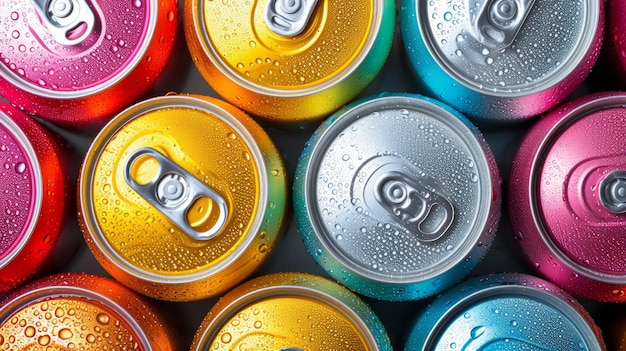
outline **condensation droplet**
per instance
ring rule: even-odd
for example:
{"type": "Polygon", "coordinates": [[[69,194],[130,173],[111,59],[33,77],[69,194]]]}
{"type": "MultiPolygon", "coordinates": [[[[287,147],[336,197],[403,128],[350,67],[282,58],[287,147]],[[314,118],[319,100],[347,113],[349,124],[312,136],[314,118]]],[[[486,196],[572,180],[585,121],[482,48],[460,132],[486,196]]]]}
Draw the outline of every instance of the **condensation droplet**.
{"type": "Polygon", "coordinates": [[[105,325],[109,323],[110,319],[109,315],[105,313],[100,313],[96,316],[96,320],[101,324],[105,324],[105,325]]]}
{"type": "Polygon", "coordinates": [[[72,331],[70,329],[64,328],[59,331],[58,335],[60,339],[65,340],[70,339],[73,335],[72,331]]]}
{"type": "Polygon", "coordinates": [[[18,162],[15,166],[15,170],[18,174],[22,174],[26,169],[26,164],[22,162],[18,162]]]}
{"type": "Polygon", "coordinates": [[[220,340],[224,343],[229,343],[232,339],[232,335],[229,333],[225,333],[221,335],[220,340]]]}
{"type": "Polygon", "coordinates": [[[477,326],[471,330],[470,334],[473,339],[475,339],[481,336],[486,331],[486,327],[482,326],[477,326]]]}

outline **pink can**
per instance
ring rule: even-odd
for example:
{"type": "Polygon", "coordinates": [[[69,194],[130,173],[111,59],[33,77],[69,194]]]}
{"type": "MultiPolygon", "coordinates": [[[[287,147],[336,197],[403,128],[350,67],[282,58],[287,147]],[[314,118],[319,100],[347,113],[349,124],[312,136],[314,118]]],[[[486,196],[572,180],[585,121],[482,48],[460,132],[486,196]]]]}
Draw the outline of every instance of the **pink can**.
{"type": "Polygon", "coordinates": [[[607,0],[606,23],[606,29],[604,49],[603,55],[606,55],[606,59],[610,68],[611,75],[618,80],[622,87],[626,87],[626,1],[622,0],[607,0]]]}
{"type": "Polygon", "coordinates": [[[626,92],[606,92],[591,94],[569,102],[540,119],[526,135],[515,158],[511,169],[509,206],[512,225],[518,241],[527,257],[537,270],[547,278],[571,293],[593,300],[612,302],[626,302],[626,146],[626,92]]]}
{"type": "Polygon", "coordinates": [[[176,0],[89,1],[85,0],[34,0],[28,1],[8,0],[0,2],[0,94],[14,105],[30,113],[59,124],[68,125],[84,124],[105,119],[137,99],[153,84],[164,68],[171,52],[176,34],[178,9],[176,0]]]}

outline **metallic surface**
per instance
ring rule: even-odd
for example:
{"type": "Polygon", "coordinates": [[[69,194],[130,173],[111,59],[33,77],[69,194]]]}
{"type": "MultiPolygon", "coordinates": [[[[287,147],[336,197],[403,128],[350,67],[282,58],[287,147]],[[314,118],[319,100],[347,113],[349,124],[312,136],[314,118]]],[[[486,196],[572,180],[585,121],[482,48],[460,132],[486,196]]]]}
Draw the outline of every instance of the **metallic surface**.
{"type": "Polygon", "coordinates": [[[604,30],[604,2],[597,0],[540,0],[534,1],[508,0],[482,0],[428,1],[402,0],[400,17],[403,39],[409,60],[424,91],[429,95],[449,104],[477,121],[490,122],[513,121],[535,117],[561,102],[579,86],[590,72],[599,54],[604,30]]]}
{"type": "Polygon", "coordinates": [[[337,109],[353,98],[371,82],[384,64],[392,43],[395,26],[395,2],[388,0],[376,0],[353,2],[331,1],[318,1],[302,33],[285,35],[275,33],[272,27],[266,25],[265,15],[270,1],[231,1],[187,0],[185,4],[184,22],[187,41],[192,58],[202,75],[218,94],[230,102],[254,115],[264,117],[274,122],[295,125],[305,125],[319,120],[337,109]]]}
{"type": "Polygon", "coordinates": [[[349,287],[365,295],[388,300],[405,300],[421,298],[435,294],[459,280],[473,268],[485,254],[492,240],[500,215],[500,179],[492,154],[479,132],[463,117],[443,104],[416,95],[390,94],[360,100],[335,113],[314,133],[301,155],[294,181],[294,207],[297,225],[309,250],[330,275],[349,287]]]}
{"type": "Polygon", "coordinates": [[[5,298],[0,304],[0,348],[8,350],[163,350],[175,350],[176,342],[170,326],[156,309],[136,294],[110,279],[93,275],[75,273],[54,275],[35,281],[22,287],[5,298]]]}
{"type": "Polygon", "coordinates": [[[224,296],[206,315],[195,336],[191,349],[192,350],[292,351],[317,350],[391,351],[392,347],[384,327],[374,313],[359,297],[340,285],[325,278],[307,273],[279,273],[258,277],[237,287],[224,296]]]}
{"type": "Polygon", "coordinates": [[[513,163],[510,187],[511,198],[510,207],[517,215],[511,219],[519,243],[535,268],[553,282],[574,294],[602,301],[624,302],[626,285],[626,254],[623,249],[626,224],[626,214],[614,209],[624,207],[623,173],[626,168],[626,153],[623,147],[626,104],[626,95],[622,93],[598,93],[582,97],[565,105],[545,116],[528,132],[513,163]],[[612,202],[606,203],[605,193],[613,194],[612,202]]]}
{"type": "MultiPolygon", "coordinates": [[[[84,163],[79,184],[80,218],[85,237],[96,257],[109,273],[130,287],[149,296],[167,300],[194,300],[214,296],[227,290],[246,277],[260,265],[271,250],[283,224],[286,201],[286,183],[282,160],[273,143],[257,123],[235,107],[215,99],[198,96],[179,96],[172,95],[143,101],[120,113],[95,137],[84,163]],[[159,203],[159,199],[143,195],[134,188],[127,175],[131,171],[140,184],[156,176],[171,180],[166,172],[157,172],[167,163],[171,164],[167,169],[182,169],[187,176],[186,190],[198,193],[185,202],[175,203],[170,207],[159,203]],[[153,155],[137,162],[136,153],[147,148],[161,155],[158,161],[153,155]],[[202,203],[205,193],[218,194],[226,203],[222,206],[214,205],[214,201],[206,197],[207,203],[202,203]],[[216,226],[220,229],[207,238],[201,236],[203,222],[210,227],[216,226]],[[187,225],[180,225],[179,221],[185,221],[187,225]],[[192,190],[188,184],[196,184],[192,190]]],[[[173,190],[183,182],[165,184],[166,191],[173,190]]],[[[157,184],[145,183],[156,192],[160,191],[157,184]]]]}
{"type": "Polygon", "coordinates": [[[440,295],[422,312],[408,334],[405,350],[409,351],[424,350],[434,351],[447,350],[579,350],[595,351],[606,350],[602,336],[597,326],[586,310],[566,292],[544,280],[530,275],[507,273],[479,276],[460,284],[440,295]]]}
{"type": "Polygon", "coordinates": [[[621,89],[626,89],[626,21],[623,20],[626,18],[626,2],[619,0],[607,0],[606,22],[606,32],[605,41],[603,45],[603,53],[609,66],[607,78],[617,81],[621,89]]]}
{"type": "Polygon", "coordinates": [[[138,0],[130,1],[121,9],[119,2],[109,1],[58,0],[47,2],[34,1],[5,1],[0,4],[0,61],[0,94],[13,104],[30,113],[54,122],[67,125],[102,121],[140,97],[153,83],[164,67],[172,49],[177,26],[177,10],[176,1],[138,0]]]}

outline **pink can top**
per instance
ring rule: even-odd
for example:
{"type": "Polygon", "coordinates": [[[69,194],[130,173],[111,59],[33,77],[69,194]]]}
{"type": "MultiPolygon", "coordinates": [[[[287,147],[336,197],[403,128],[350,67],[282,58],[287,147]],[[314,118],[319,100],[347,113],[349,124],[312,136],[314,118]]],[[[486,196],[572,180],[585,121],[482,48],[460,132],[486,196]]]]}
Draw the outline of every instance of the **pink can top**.
{"type": "Polygon", "coordinates": [[[0,254],[0,267],[4,266],[3,262],[8,261],[18,252],[27,240],[37,221],[41,199],[38,189],[43,188],[36,183],[41,180],[37,177],[39,164],[34,151],[26,136],[16,124],[0,108],[0,254]]]}
{"type": "Polygon", "coordinates": [[[151,16],[155,16],[154,1],[145,0],[111,1],[64,0],[34,0],[28,1],[11,0],[0,2],[0,74],[19,88],[41,96],[60,98],[73,98],[89,95],[109,87],[129,73],[137,64],[148,45],[155,21],[151,16]]]}

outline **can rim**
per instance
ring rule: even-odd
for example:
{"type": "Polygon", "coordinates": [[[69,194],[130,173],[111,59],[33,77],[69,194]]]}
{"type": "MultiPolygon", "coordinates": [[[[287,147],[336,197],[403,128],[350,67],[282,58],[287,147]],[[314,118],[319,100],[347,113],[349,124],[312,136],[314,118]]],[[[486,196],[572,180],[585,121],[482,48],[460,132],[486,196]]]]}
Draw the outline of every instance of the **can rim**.
{"type": "Polygon", "coordinates": [[[304,192],[307,216],[310,220],[314,234],[325,251],[331,256],[334,261],[342,263],[342,268],[351,273],[369,280],[399,285],[407,283],[423,282],[435,278],[457,266],[469,256],[489,223],[489,215],[492,209],[491,202],[493,182],[489,168],[489,162],[483,148],[472,129],[462,121],[464,117],[434,100],[424,97],[398,94],[394,95],[379,96],[345,110],[333,121],[331,126],[322,131],[312,149],[306,165],[304,192]],[[426,271],[410,272],[405,272],[401,274],[386,274],[367,269],[342,252],[328,237],[329,236],[318,214],[319,205],[314,197],[316,186],[314,181],[318,172],[318,158],[322,157],[329,144],[351,123],[363,115],[362,110],[368,110],[382,101],[398,109],[405,108],[416,110],[436,119],[448,127],[459,136],[472,154],[479,174],[479,203],[489,204],[485,206],[478,206],[478,210],[475,215],[475,223],[468,235],[472,240],[465,240],[450,258],[430,267],[426,271]]]}
{"type": "Polygon", "coordinates": [[[264,212],[259,210],[253,219],[249,232],[233,252],[217,264],[190,274],[182,274],[176,273],[167,275],[148,271],[137,267],[117,253],[109,243],[97,222],[97,217],[90,203],[92,199],[91,188],[96,162],[107,143],[123,128],[125,124],[140,117],[145,114],[160,109],[175,106],[204,111],[218,116],[245,140],[258,170],[259,192],[259,204],[266,204],[269,196],[266,189],[268,182],[267,170],[262,151],[254,141],[254,137],[242,122],[225,109],[202,99],[187,95],[177,95],[173,94],[145,100],[127,108],[110,121],[98,134],[86,153],[86,158],[81,169],[79,185],[80,207],[88,234],[106,258],[124,273],[141,280],[164,285],[175,285],[204,280],[222,271],[235,262],[246,252],[254,240],[256,234],[261,228],[264,212]]]}
{"type": "Polygon", "coordinates": [[[421,2],[418,0],[412,0],[417,1],[416,12],[416,17],[420,31],[420,35],[430,55],[440,68],[457,82],[468,89],[486,95],[496,97],[520,97],[535,94],[557,86],[575,71],[580,64],[586,59],[600,28],[601,19],[599,15],[593,16],[592,15],[601,13],[601,6],[599,1],[588,1],[590,8],[584,21],[583,28],[591,28],[594,30],[582,30],[582,35],[574,49],[570,53],[567,58],[565,64],[562,63],[557,71],[546,80],[542,79],[541,84],[523,85],[520,87],[503,89],[495,85],[487,89],[483,83],[476,83],[460,74],[453,66],[446,61],[444,53],[434,49],[436,47],[435,42],[427,25],[420,17],[422,7],[427,6],[427,2],[421,2]]]}
{"type": "Polygon", "coordinates": [[[352,75],[365,60],[373,48],[381,28],[383,16],[384,0],[372,0],[374,5],[372,28],[366,41],[358,55],[348,66],[338,74],[334,74],[332,78],[315,85],[305,88],[283,89],[273,88],[250,82],[242,77],[229,67],[216,50],[213,45],[209,44],[211,40],[207,35],[208,31],[203,20],[204,6],[204,1],[194,0],[196,11],[192,11],[192,22],[195,28],[201,28],[195,33],[202,33],[198,37],[203,50],[215,67],[222,75],[227,77],[233,82],[247,90],[258,94],[277,97],[293,98],[312,95],[326,90],[337,85],[352,75]]]}
{"type": "Polygon", "coordinates": [[[433,327],[427,334],[424,344],[424,350],[429,350],[434,349],[438,341],[438,337],[445,332],[447,324],[452,321],[459,311],[463,311],[468,307],[481,302],[491,297],[500,297],[504,296],[524,298],[530,298],[538,301],[543,304],[554,308],[563,314],[574,326],[581,335],[586,344],[596,346],[591,349],[601,350],[600,342],[595,336],[591,327],[580,313],[575,308],[560,297],[534,287],[521,285],[510,285],[510,282],[502,285],[489,286],[469,294],[447,307],[444,313],[442,314],[433,327]]]}
{"type": "Polygon", "coordinates": [[[197,338],[198,342],[196,344],[203,350],[208,350],[220,329],[231,317],[237,314],[241,306],[246,306],[258,301],[284,296],[309,298],[314,300],[318,303],[329,305],[339,311],[350,320],[350,321],[357,329],[370,350],[376,350],[378,349],[375,337],[367,326],[365,321],[352,309],[339,299],[332,295],[311,287],[292,284],[286,284],[266,286],[247,292],[230,302],[215,315],[197,338]]]}
{"type": "Polygon", "coordinates": [[[31,94],[46,98],[55,99],[74,99],[81,98],[99,93],[109,89],[128,76],[138,65],[143,59],[144,55],[147,51],[155,33],[158,9],[158,0],[149,0],[152,10],[148,19],[148,25],[145,36],[137,53],[129,63],[119,72],[112,77],[90,88],[68,91],[57,91],[50,89],[46,89],[34,83],[27,82],[18,75],[7,69],[4,64],[0,64],[0,77],[7,80],[11,84],[19,89],[31,94]]]}
{"type": "Polygon", "coordinates": [[[38,159],[37,154],[32,144],[26,135],[22,130],[4,111],[0,110],[0,123],[3,127],[7,128],[14,138],[16,138],[29,161],[33,173],[34,193],[33,210],[29,217],[30,219],[26,230],[18,243],[14,243],[10,252],[4,257],[0,259],[0,270],[10,264],[24,248],[29,241],[34,232],[38,222],[39,215],[43,205],[43,183],[41,166],[38,159]]]}
{"type": "Polygon", "coordinates": [[[138,339],[138,343],[147,351],[152,351],[152,346],[146,334],[133,316],[117,303],[106,296],[85,288],[55,284],[50,286],[40,287],[14,297],[10,300],[5,302],[0,311],[0,325],[4,324],[11,316],[32,304],[56,298],[74,298],[86,301],[90,304],[94,301],[110,309],[116,314],[123,319],[126,324],[130,327],[131,331],[138,339]]]}
{"type": "Polygon", "coordinates": [[[557,259],[569,269],[578,274],[593,280],[605,283],[614,284],[622,284],[626,283],[626,275],[611,274],[596,271],[576,262],[561,250],[551,237],[551,233],[544,224],[541,207],[539,203],[538,186],[539,182],[538,178],[545,158],[551,146],[570,125],[592,113],[605,109],[618,107],[626,108],[626,93],[620,93],[617,95],[605,95],[599,96],[595,99],[588,100],[568,111],[556,124],[551,127],[542,139],[533,157],[530,167],[529,174],[530,176],[527,196],[530,201],[532,219],[541,239],[549,249],[551,253],[555,255],[557,259]]]}

